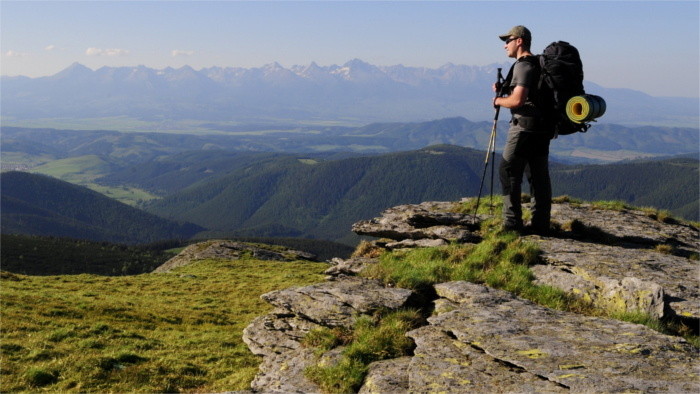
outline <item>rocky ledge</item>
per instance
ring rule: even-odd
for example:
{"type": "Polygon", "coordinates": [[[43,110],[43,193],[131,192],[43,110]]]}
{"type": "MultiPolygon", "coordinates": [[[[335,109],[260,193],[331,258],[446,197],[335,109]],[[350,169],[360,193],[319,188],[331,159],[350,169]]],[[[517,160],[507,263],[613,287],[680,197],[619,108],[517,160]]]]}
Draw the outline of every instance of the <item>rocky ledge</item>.
{"type": "MultiPolygon", "coordinates": [[[[300,343],[305,334],[317,327],[351,327],[359,314],[370,314],[377,310],[416,307],[434,311],[424,326],[406,333],[416,343],[412,356],[372,363],[360,391],[364,393],[427,392],[653,392],[700,393],[700,366],[697,362],[698,349],[681,338],[661,334],[642,325],[548,309],[504,291],[462,281],[437,284],[430,300],[409,290],[383,287],[379,282],[356,276],[367,265],[376,263],[376,258],[333,259],[328,281],[310,286],[286,289],[265,294],[262,298],[278,309],[256,319],[245,329],[244,340],[252,351],[264,359],[251,388],[254,392],[320,392],[320,388],[306,378],[303,370],[318,363],[333,364],[343,347],[319,355],[300,343]]],[[[562,229],[549,236],[525,236],[542,250],[541,263],[531,267],[538,282],[554,286],[606,308],[622,311],[643,311],[658,317],[677,317],[697,328],[699,313],[698,269],[699,231],[694,226],[678,223],[662,223],[638,211],[599,210],[589,205],[563,203],[553,205],[553,220],[562,229]]],[[[396,207],[386,211],[382,217],[357,223],[353,228],[357,233],[385,238],[373,242],[377,245],[389,249],[478,241],[478,217],[459,213],[455,203],[434,202],[396,207]]]]}
{"type": "Polygon", "coordinates": [[[190,264],[196,260],[211,259],[224,259],[237,260],[244,256],[247,256],[261,260],[285,261],[306,260],[316,261],[316,256],[310,253],[289,249],[282,247],[274,247],[267,245],[261,245],[225,240],[211,240],[189,245],[176,256],[167,261],[153,271],[155,273],[161,273],[168,272],[175,268],[190,264]]]}

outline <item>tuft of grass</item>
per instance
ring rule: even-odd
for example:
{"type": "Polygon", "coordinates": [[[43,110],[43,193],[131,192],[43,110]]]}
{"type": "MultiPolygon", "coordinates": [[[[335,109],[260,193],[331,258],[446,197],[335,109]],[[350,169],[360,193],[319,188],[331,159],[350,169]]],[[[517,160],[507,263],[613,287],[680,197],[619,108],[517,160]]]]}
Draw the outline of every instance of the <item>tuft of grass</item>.
{"type": "Polygon", "coordinates": [[[44,368],[34,367],[29,367],[23,376],[28,386],[32,388],[44,387],[55,383],[58,381],[59,375],[57,371],[53,370],[48,370],[44,368]]]}
{"type": "Polygon", "coordinates": [[[643,207],[639,209],[649,217],[660,222],[668,224],[675,224],[680,221],[673,217],[670,211],[666,210],[661,210],[656,208],[650,207],[643,207]]]}
{"type": "Polygon", "coordinates": [[[405,251],[396,251],[383,255],[378,263],[367,268],[360,274],[364,276],[379,279],[386,285],[412,289],[425,294],[430,292],[434,284],[456,280],[461,280],[484,284],[509,291],[540,304],[557,309],[573,308],[577,310],[584,310],[588,308],[577,300],[558,289],[548,286],[540,286],[533,283],[534,277],[528,266],[539,262],[540,249],[534,244],[526,241],[511,232],[491,232],[478,244],[457,244],[432,248],[424,248],[405,251]]]}
{"type": "Polygon", "coordinates": [[[422,323],[422,317],[418,311],[410,309],[381,313],[374,317],[365,315],[359,317],[353,327],[351,340],[342,352],[340,360],[332,365],[316,365],[305,369],[305,376],[313,382],[319,385],[324,392],[337,393],[355,392],[360,388],[368,369],[369,364],[376,361],[401,357],[410,354],[414,347],[413,341],[404,334],[422,323]]]}
{"type": "Polygon", "coordinates": [[[565,195],[561,195],[563,196],[557,196],[552,198],[552,203],[568,203],[576,205],[579,205],[583,203],[583,201],[579,199],[570,197],[571,196],[565,195]]]}
{"type": "Polygon", "coordinates": [[[605,210],[622,211],[629,210],[634,208],[626,203],[627,202],[616,200],[611,201],[596,201],[591,203],[592,208],[597,209],[605,210]]]}
{"type": "Polygon", "coordinates": [[[371,242],[363,240],[358,245],[355,250],[350,257],[360,257],[375,258],[380,256],[384,251],[384,249],[377,246],[371,242]]]}
{"type": "Polygon", "coordinates": [[[121,277],[89,275],[51,276],[31,276],[3,273],[0,277],[0,310],[2,314],[1,337],[0,392],[79,392],[217,392],[248,389],[251,381],[257,372],[260,358],[251,353],[241,339],[243,329],[256,317],[268,312],[272,307],[258,297],[262,294],[274,290],[323,281],[327,264],[310,262],[276,262],[245,259],[240,261],[202,260],[167,274],[145,274],[121,277]]]}

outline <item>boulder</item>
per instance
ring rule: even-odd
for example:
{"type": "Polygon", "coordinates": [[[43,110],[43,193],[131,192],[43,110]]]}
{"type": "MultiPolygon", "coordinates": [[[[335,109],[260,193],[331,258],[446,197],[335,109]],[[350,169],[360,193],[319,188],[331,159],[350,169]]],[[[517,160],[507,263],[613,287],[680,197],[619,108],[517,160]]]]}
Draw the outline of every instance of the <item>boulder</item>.
{"type": "Polygon", "coordinates": [[[411,290],[396,288],[386,288],[377,281],[358,277],[345,277],[333,282],[326,282],[304,287],[295,287],[263,294],[261,298],[269,303],[315,323],[330,327],[343,326],[347,327],[352,326],[358,314],[369,314],[382,309],[397,309],[409,306],[414,298],[414,294],[411,290]]]}
{"type": "Polygon", "coordinates": [[[387,238],[399,241],[408,240],[438,239],[448,242],[476,242],[481,239],[476,233],[480,219],[470,215],[457,212],[457,203],[451,202],[428,202],[414,205],[402,205],[385,210],[380,217],[355,223],[351,230],[360,235],[368,235],[383,238],[387,238]]]}
{"type": "Polygon", "coordinates": [[[271,356],[275,354],[280,354],[284,352],[298,350],[301,346],[301,341],[308,332],[321,326],[308,320],[299,317],[283,310],[277,310],[255,319],[244,329],[243,336],[243,340],[254,355],[271,356]]]}

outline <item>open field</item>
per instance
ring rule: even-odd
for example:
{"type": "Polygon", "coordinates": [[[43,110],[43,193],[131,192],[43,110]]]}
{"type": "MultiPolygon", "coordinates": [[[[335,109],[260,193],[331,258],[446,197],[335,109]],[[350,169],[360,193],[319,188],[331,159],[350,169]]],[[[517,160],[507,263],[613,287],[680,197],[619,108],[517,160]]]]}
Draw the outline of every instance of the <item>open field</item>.
{"type": "Polygon", "coordinates": [[[245,389],[256,372],[259,358],[250,353],[241,339],[242,331],[253,318],[267,312],[271,307],[258,298],[262,294],[276,289],[321,281],[326,264],[305,262],[283,263],[245,259],[238,261],[201,261],[170,273],[115,277],[88,275],[35,277],[3,273],[0,287],[2,318],[1,392],[38,391],[63,392],[208,392],[245,389]]]}

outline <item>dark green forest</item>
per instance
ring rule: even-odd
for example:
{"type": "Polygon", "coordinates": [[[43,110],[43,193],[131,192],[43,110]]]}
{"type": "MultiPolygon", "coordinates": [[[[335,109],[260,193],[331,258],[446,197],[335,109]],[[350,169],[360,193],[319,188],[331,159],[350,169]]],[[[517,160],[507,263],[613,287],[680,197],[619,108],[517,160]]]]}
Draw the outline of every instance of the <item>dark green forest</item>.
{"type": "Polygon", "coordinates": [[[174,255],[158,248],[143,246],[138,246],[55,237],[7,234],[2,234],[0,240],[0,266],[3,271],[29,275],[64,275],[83,274],[110,275],[132,275],[150,272],[174,255]]]}
{"type": "MultiPolygon", "coordinates": [[[[484,152],[448,145],[437,145],[414,151],[375,155],[297,154],[202,152],[183,153],[167,160],[156,160],[121,171],[109,181],[167,194],[164,198],[150,201],[142,206],[148,213],[115,201],[95,192],[49,177],[25,173],[11,172],[2,174],[2,233],[10,233],[69,237],[121,243],[141,244],[167,239],[186,239],[212,237],[245,237],[321,239],[356,245],[359,238],[349,230],[354,222],[378,216],[383,209],[398,205],[432,200],[453,201],[477,195],[484,164],[484,152]]],[[[649,206],[666,210],[681,218],[698,220],[698,159],[678,157],[661,160],[644,160],[601,165],[567,165],[552,163],[551,170],[555,195],[566,195],[585,200],[620,200],[636,206],[649,206]]],[[[482,194],[488,194],[490,185],[488,173],[482,194]]],[[[496,178],[496,194],[500,187],[496,178]]]]}
{"type": "Polygon", "coordinates": [[[700,220],[699,203],[700,184],[699,186],[698,160],[689,158],[676,158],[659,161],[636,161],[618,164],[557,167],[552,171],[553,190],[555,194],[565,194],[585,200],[621,200],[635,206],[660,208],[669,210],[680,217],[696,221],[700,220]]]}
{"type": "Polygon", "coordinates": [[[145,243],[174,238],[188,239],[204,228],[192,224],[170,221],[122,203],[83,187],[43,175],[12,171],[3,173],[0,179],[1,194],[0,209],[2,224],[2,233],[6,234],[10,233],[69,237],[83,239],[124,243],[145,243]]]}
{"type": "MultiPolygon", "coordinates": [[[[57,237],[9,234],[1,234],[0,239],[0,270],[29,275],[62,275],[91,274],[112,276],[133,275],[150,272],[174,256],[176,252],[169,252],[170,248],[183,247],[198,240],[183,241],[175,240],[167,240],[144,245],[130,245],[57,237]]],[[[342,244],[320,240],[284,238],[233,238],[235,241],[284,246],[293,249],[313,253],[320,262],[336,257],[347,258],[355,248],[342,244]]]]}

